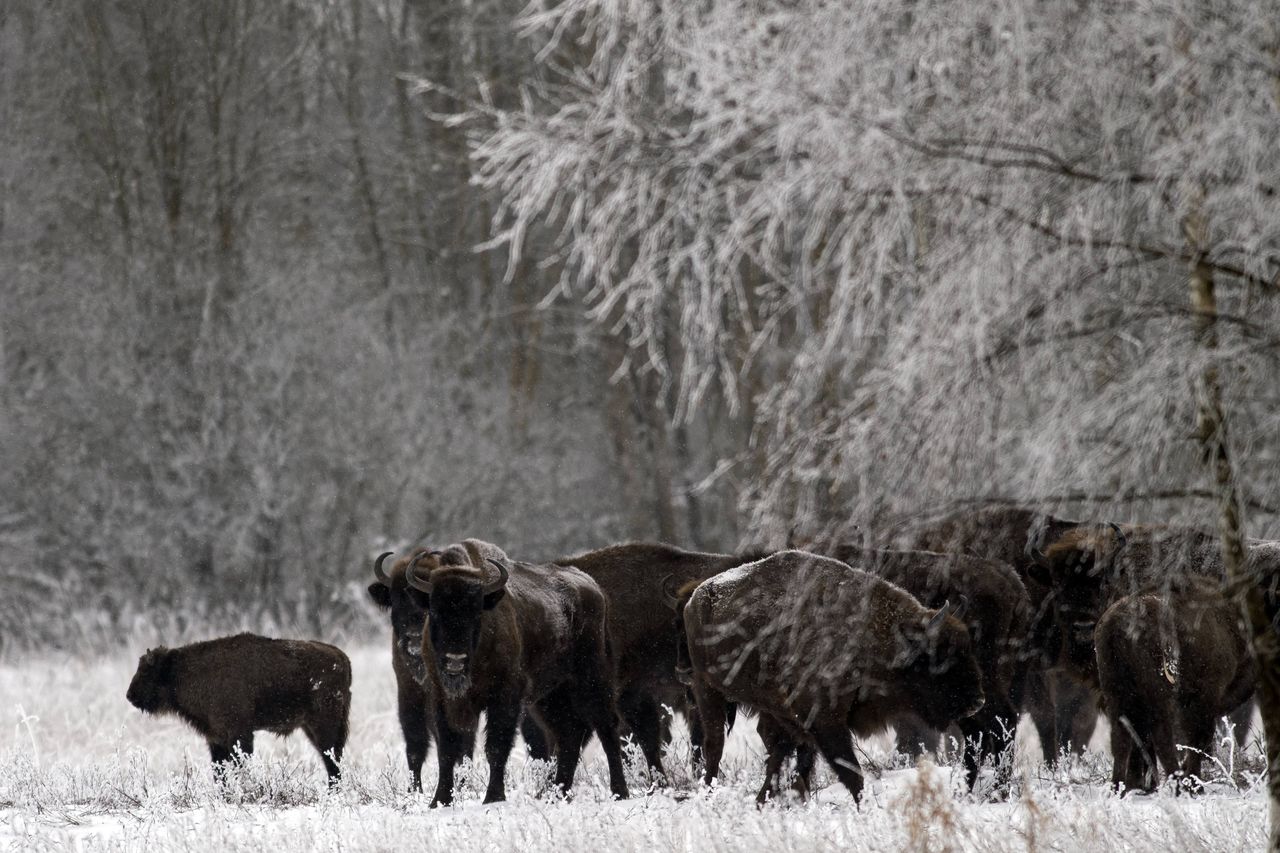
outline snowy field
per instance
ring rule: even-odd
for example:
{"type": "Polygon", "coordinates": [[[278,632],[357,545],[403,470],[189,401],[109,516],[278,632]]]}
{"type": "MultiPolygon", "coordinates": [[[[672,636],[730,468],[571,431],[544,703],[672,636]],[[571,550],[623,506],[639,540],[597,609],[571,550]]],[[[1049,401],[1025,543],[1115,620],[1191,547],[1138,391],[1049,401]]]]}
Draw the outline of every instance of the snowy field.
{"type": "MultiPolygon", "coordinates": [[[[1252,755],[1234,760],[1226,753],[1206,795],[1195,799],[1162,794],[1119,800],[1107,792],[1109,758],[1095,751],[1053,775],[1027,757],[1039,751],[1024,724],[1019,743],[1020,792],[1007,803],[984,803],[960,791],[960,774],[951,766],[913,768],[888,751],[886,738],[863,744],[867,765],[878,773],[859,808],[820,764],[817,795],[809,802],[755,806],[754,795],[762,776],[761,749],[750,719],[729,738],[724,785],[709,792],[689,781],[687,740],[678,740],[671,750],[674,788],[648,795],[639,765],[630,767],[631,801],[609,802],[605,763],[597,745],[584,757],[571,803],[553,801],[542,793],[543,767],[526,760],[518,745],[508,768],[508,803],[484,807],[479,801],[488,774],[483,762],[464,770],[456,807],[431,811],[427,798],[408,794],[387,649],[379,647],[349,649],[355,670],[352,727],[342,788],[329,793],[318,757],[299,733],[284,740],[260,734],[255,754],[222,791],[213,786],[204,741],[176,720],[145,717],[126,703],[124,693],[137,659],[133,652],[105,658],[44,655],[0,663],[0,692],[7,724],[0,731],[0,850],[151,850],[494,851],[713,850],[717,851],[986,850],[1147,850],[1228,851],[1261,849],[1265,841],[1265,800],[1252,755]]],[[[434,783],[434,755],[423,772],[428,791],[434,783]]]]}

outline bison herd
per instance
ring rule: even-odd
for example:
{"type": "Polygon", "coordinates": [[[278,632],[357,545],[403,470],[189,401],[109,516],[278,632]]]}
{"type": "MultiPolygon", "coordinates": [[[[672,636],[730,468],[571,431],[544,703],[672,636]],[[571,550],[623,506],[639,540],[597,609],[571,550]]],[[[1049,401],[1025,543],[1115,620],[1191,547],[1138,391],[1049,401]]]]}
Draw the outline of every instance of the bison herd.
{"type": "MultiPolygon", "coordinates": [[[[628,796],[620,739],[628,735],[642,753],[655,784],[662,784],[672,709],[688,719],[696,764],[710,784],[718,773],[726,733],[740,714],[754,713],[767,756],[760,802],[780,794],[783,766],[794,756],[793,789],[804,797],[819,753],[856,800],[864,784],[852,739],[894,727],[904,751],[931,750],[953,725],[960,733],[967,784],[973,789],[984,761],[995,764],[995,796],[1007,793],[1013,732],[1023,712],[1030,715],[1049,763],[1088,740],[1100,709],[1110,720],[1115,789],[1150,791],[1159,783],[1158,764],[1181,790],[1198,790],[1202,756],[1212,748],[1215,723],[1227,714],[1247,725],[1257,675],[1239,604],[1229,596],[1217,537],[1191,528],[1066,521],[1014,507],[982,507],[903,533],[733,555],[692,552],[664,544],[628,543],[539,563],[522,562],[479,540],[376,558],[369,596],[390,617],[399,717],[413,789],[421,790],[421,769],[433,740],[439,765],[433,806],[452,803],[455,767],[473,752],[481,714],[489,776],[485,802],[503,801],[505,767],[518,730],[532,757],[553,761],[556,789],[568,793],[584,746],[594,734],[602,743],[614,797],[628,796]]],[[[338,778],[346,734],[352,672],[345,654],[330,645],[241,635],[143,655],[126,697],[143,712],[176,714],[206,737],[217,773],[236,751],[252,752],[254,731],[303,731],[322,756],[332,784],[338,778]]],[[[1280,575],[1280,546],[1254,542],[1247,553],[1252,576],[1273,583],[1280,575]]]]}

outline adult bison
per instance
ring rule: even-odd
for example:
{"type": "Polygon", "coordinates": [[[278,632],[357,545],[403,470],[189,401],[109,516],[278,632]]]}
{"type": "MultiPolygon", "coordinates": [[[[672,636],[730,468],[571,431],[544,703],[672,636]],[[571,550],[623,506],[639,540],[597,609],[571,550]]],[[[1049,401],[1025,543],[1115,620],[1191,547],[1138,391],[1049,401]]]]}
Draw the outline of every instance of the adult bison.
{"type": "Polygon", "coordinates": [[[1032,614],[1027,590],[1011,567],[1002,562],[952,554],[872,549],[854,545],[840,545],[825,553],[850,565],[870,572],[909,592],[928,608],[941,608],[948,602],[966,602],[963,614],[957,615],[968,628],[979,668],[985,703],[978,712],[957,722],[963,737],[967,784],[972,790],[982,761],[985,755],[997,756],[999,789],[1005,789],[1008,779],[1008,763],[998,759],[1011,747],[1017,724],[1028,660],[1023,652],[1032,614]]]}
{"type": "MultiPolygon", "coordinates": [[[[422,638],[426,619],[425,612],[411,596],[404,571],[417,558],[429,552],[428,548],[418,548],[410,556],[395,560],[388,571],[382,567],[392,552],[383,553],[376,559],[373,567],[375,579],[368,587],[369,597],[388,614],[392,630],[392,667],[396,682],[398,718],[404,740],[411,790],[422,791],[421,771],[431,744],[434,701],[430,695],[428,668],[422,657],[422,638]]],[[[521,724],[521,732],[531,757],[542,760],[549,758],[549,749],[540,727],[526,717],[521,724]]],[[[467,756],[473,753],[475,742],[463,736],[462,748],[467,756]]],[[[485,556],[476,551],[471,558],[482,563],[485,556]]],[[[475,547],[475,543],[468,541],[463,547],[475,547]]]]}
{"type": "Polygon", "coordinates": [[[282,736],[300,728],[320,753],[332,786],[340,776],[340,764],[348,732],[351,677],[350,661],[339,648],[320,642],[272,639],[246,633],[170,649],[163,647],[149,650],[141,658],[126,695],[129,702],[147,714],[174,714],[192,726],[207,740],[217,775],[238,750],[245,755],[253,753],[254,731],[266,730],[282,736]]]}
{"type": "MultiPolygon", "coordinates": [[[[849,730],[867,736],[886,727],[895,715],[913,711],[940,729],[977,711],[983,704],[981,677],[967,628],[945,609],[931,611],[898,586],[838,561],[800,551],[784,551],[686,586],[676,604],[681,614],[692,685],[704,731],[707,782],[717,777],[724,740],[726,704],[738,702],[770,718],[761,734],[775,734],[767,768],[776,776],[778,749],[790,742],[816,746],[855,799],[861,798],[862,777],[849,730]]],[[[760,797],[766,796],[773,780],[767,777],[760,797]]]]}
{"type": "Polygon", "coordinates": [[[1032,610],[1025,648],[1028,661],[1020,710],[1028,712],[1037,731],[1045,761],[1052,765],[1064,751],[1082,751],[1093,733],[1098,716],[1097,702],[1092,692],[1056,667],[1062,644],[1052,610],[1054,594],[1048,578],[1037,567],[1033,554],[1068,532],[1083,526],[1079,522],[1061,519],[1024,507],[992,505],[959,512],[899,533],[893,540],[894,547],[953,554],[964,554],[1005,563],[1013,568],[1028,593],[1032,610]]]}
{"type": "Polygon", "coordinates": [[[1044,550],[1033,549],[1036,576],[1054,590],[1051,610],[1057,626],[1061,645],[1060,665],[1085,684],[1097,687],[1097,661],[1094,630],[1105,609],[1123,597],[1151,592],[1166,595],[1179,591],[1188,584],[1202,579],[1221,583],[1224,575],[1219,542],[1215,535],[1190,528],[1109,524],[1080,525],[1055,538],[1044,550]]]}
{"type": "Polygon", "coordinates": [[[554,560],[558,565],[571,565],[585,572],[597,582],[610,602],[610,639],[615,656],[619,710],[653,774],[662,776],[661,747],[670,734],[663,718],[663,705],[686,713],[695,749],[699,748],[702,737],[697,715],[690,710],[685,686],[676,678],[677,639],[672,630],[672,618],[665,583],[676,588],[693,581],[700,581],[764,555],[733,555],[695,552],[660,543],[625,543],[554,560]]]}
{"type": "Polygon", "coordinates": [[[1219,582],[1191,579],[1169,594],[1144,593],[1122,597],[1106,609],[1095,627],[1097,674],[1111,728],[1114,785],[1118,791],[1154,790],[1157,780],[1156,761],[1183,786],[1196,790],[1203,756],[1212,750],[1216,720],[1247,702],[1256,687],[1256,669],[1238,604],[1224,596],[1219,582]],[[1177,744],[1189,746],[1179,758],[1177,744]]]}
{"type": "Polygon", "coordinates": [[[617,729],[612,657],[608,642],[608,603],[596,582],[578,569],[551,564],[535,566],[511,561],[495,546],[474,539],[419,556],[406,568],[405,577],[413,598],[428,617],[421,647],[434,699],[439,778],[432,805],[450,804],[453,796],[455,766],[463,758],[483,712],[486,718],[485,754],[491,771],[485,802],[505,800],[504,772],[523,704],[554,737],[557,747],[555,784],[566,793],[572,784],[584,739],[593,730],[600,739],[608,762],[611,790],[619,799],[628,796],[617,729]]]}

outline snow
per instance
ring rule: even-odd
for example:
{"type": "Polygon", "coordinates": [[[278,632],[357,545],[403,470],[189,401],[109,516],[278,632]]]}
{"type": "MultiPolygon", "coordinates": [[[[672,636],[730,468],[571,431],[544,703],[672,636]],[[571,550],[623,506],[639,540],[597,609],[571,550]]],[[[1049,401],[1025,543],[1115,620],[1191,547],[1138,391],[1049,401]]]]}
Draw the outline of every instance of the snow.
{"type": "MultiPolygon", "coordinates": [[[[924,765],[918,770],[890,753],[885,738],[863,743],[865,766],[876,769],[860,808],[821,766],[818,793],[807,803],[787,802],[756,809],[753,796],[762,776],[761,750],[751,719],[739,720],[726,751],[724,783],[709,791],[689,778],[687,740],[680,725],[668,760],[674,787],[648,796],[640,762],[628,768],[633,800],[610,801],[603,755],[594,744],[584,757],[570,803],[542,796],[543,766],[527,760],[518,746],[508,767],[508,803],[481,805],[487,771],[483,759],[462,769],[456,807],[432,811],[428,796],[410,795],[394,704],[394,683],[385,646],[349,649],[354,669],[352,728],[343,785],[329,793],[319,758],[303,737],[258,736],[256,753],[221,791],[213,785],[203,741],[176,719],[144,717],[123,699],[137,657],[129,652],[103,657],[44,656],[0,664],[0,690],[10,725],[0,727],[0,849],[357,851],[431,849],[553,851],[575,850],[925,850],[1240,850],[1261,848],[1266,840],[1267,800],[1255,774],[1235,767],[1236,784],[1220,772],[1204,797],[1114,797],[1106,788],[1110,759],[1093,751],[1053,774],[1030,758],[1038,753],[1033,733],[1020,736],[1021,793],[1009,802],[989,803],[961,791],[959,767],[924,765]]],[[[434,782],[433,757],[423,771],[428,791],[434,782]]],[[[1106,744],[1104,725],[1093,743],[1106,744]]]]}

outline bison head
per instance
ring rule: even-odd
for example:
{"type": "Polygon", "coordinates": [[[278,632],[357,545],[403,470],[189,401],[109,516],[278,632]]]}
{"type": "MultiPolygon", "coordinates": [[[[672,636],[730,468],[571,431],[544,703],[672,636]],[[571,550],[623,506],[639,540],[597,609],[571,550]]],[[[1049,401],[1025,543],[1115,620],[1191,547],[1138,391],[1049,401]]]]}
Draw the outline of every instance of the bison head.
{"type": "Polygon", "coordinates": [[[984,705],[981,670],[972,650],[969,630],[961,620],[967,602],[962,599],[958,607],[948,603],[938,610],[928,611],[915,632],[904,638],[905,642],[896,663],[907,672],[904,681],[912,692],[914,709],[933,728],[944,729],[956,720],[972,715],[984,705]]]}
{"type": "Polygon", "coordinates": [[[127,700],[138,709],[146,713],[158,713],[168,710],[171,704],[172,670],[171,651],[164,647],[147,650],[140,659],[135,673],[126,693],[127,700]]]}
{"type": "MultiPolygon", "coordinates": [[[[374,565],[375,581],[369,585],[368,592],[372,600],[381,608],[389,613],[396,652],[416,681],[425,683],[429,674],[422,658],[422,639],[426,618],[425,612],[414,598],[405,580],[404,568],[410,561],[403,561],[389,574],[382,569],[383,563],[393,552],[387,552],[378,557],[374,565]]],[[[417,559],[430,552],[421,549],[412,559],[417,559]]]]}
{"type": "Polygon", "coordinates": [[[1036,550],[1031,554],[1035,564],[1033,575],[1049,588],[1052,612],[1061,639],[1063,652],[1069,660],[1087,669],[1091,667],[1095,655],[1093,633],[1098,619],[1106,606],[1112,571],[1128,540],[1118,525],[1110,524],[1106,529],[1090,526],[1081,526],[1064,534],[1043,551],[1036,550]]]}
{"type": "Polygon", "coordinates": [[[431,553],[420,557],[408,566],[405,576],[413,596],[427,615],[427,631],[422,640],[422,654],[431,658],[441,686],[447,695],[456,697],[465,693],[470,687],[474,656],[479,646],[485,613],[494,609],[504,597],[509,573],[504,563],[492,558],[487,560],[497,570],[498,578],[485,579],[482,568],[471,567],[459,549],[450,549],[442,554],[431,553]],[[421,571],[424,560],[431,564],[426,572],[421,571]]]}

